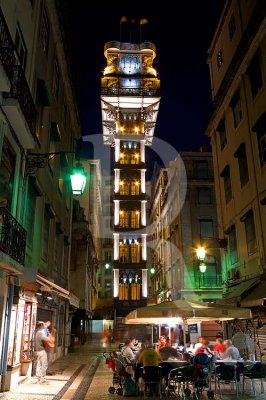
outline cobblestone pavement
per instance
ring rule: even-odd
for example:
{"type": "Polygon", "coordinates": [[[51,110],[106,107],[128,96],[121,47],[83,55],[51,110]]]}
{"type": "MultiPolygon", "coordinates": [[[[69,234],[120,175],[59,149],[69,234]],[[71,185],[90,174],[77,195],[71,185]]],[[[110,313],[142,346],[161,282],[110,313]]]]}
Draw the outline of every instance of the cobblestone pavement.
{"type": "MultiPolygon", "coordinates": [[[[108,389],[112,384],[112,372],[108,368],[102,355],[104,350],[100,342],[95,342],[84,345],[77,349],[75,353],[70,353],[56,361],[52,366],[53,375],[47,377],[47,384],[34,383],[34,379],[27,379],[21,383],[16,389],[10,392],[0,393],[0,400],[96,400],[120,400],[125,397],[114,394],[109,394],[108,389]]],[[[234,391],[227,388],[223,388],[223,400],[236,400],[236,395],[234,391]]],[[[251,388],[248,383],[244,395],[240,393],[238,399],[255,399],[251,388]]],[[[260,385],[257,384],[257,394],[256,399],[261,400],[266,400],[266,394],[260,394],[260,385]]],[[[207,399],[207,395],[204,393],[201,400],[207,399]]],[[[137,400],[143,399],[143,397],[133,397],[137,400]]],[[[171,399],[180,399],[182,398],[172,396],[171,399]]],[[[221,398],[216,394],[215,399],[219,400],[221,398]]]]}

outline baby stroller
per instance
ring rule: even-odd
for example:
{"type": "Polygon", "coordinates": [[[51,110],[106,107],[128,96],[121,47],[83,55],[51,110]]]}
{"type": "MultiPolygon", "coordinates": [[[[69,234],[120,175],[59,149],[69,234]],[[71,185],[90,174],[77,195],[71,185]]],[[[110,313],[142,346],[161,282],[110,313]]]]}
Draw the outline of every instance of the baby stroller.
{"type": "Polygon", "coordinates": [[[204,390],[206,390],[208,399],[214,399],[214,393],[211,389],[211,378],[210,380],[212,362],[212,358],[207,355],[203,353],[199,353],[194,357],[193,364],[192,382],[193,384],[193,400],[199,400],[204,390]]]}
{"type": "Polygon", "coordinates": [[[116,352],[111,352],[109,353],[103,353],[103,357],[104,357],[108,366],[112,371],[113,373],[112,384],[113,385],[108,388],[108,392],[111,394],[118,393],[116,394],[121,395],[123,394],[122,385],[122,377],[125,372],[124,367],[121,361],[120,361],[116,352]]]}

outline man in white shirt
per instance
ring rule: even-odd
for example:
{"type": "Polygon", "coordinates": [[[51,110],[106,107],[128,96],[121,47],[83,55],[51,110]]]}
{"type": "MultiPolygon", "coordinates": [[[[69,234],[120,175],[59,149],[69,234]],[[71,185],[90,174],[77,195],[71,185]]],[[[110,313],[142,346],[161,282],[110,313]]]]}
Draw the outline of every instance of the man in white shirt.
{"type": "Polygon", "coordinates": [[[225,340],[223,343],[225,348],[225,352],[222,355],[222,359],[229,359],[227,358],[234,360],[239,360],[240,358],[240,354],[238,349],[233,345],[231,340],[225,340]]]}
{"type": "Polygon", "coordinates": [[[203,337],[198,337],[197,342],[194,347],[194,354],[196,353],[196,349],[197,351],[201,346],[202,348],[203,337]]]}

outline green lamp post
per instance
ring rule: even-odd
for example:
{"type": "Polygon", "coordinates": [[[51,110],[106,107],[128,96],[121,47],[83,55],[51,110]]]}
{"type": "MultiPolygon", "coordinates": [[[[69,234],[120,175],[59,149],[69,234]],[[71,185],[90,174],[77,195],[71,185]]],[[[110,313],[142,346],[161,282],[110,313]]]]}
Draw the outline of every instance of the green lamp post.
{"type": "Polygon", "coordinates": [[[85,172],[83,167],[81,163],[76,163],[70,174],[72,190],[73,195],[82,195],[83,192],[86,184],[87,177],[87,173],[85,172]]]}

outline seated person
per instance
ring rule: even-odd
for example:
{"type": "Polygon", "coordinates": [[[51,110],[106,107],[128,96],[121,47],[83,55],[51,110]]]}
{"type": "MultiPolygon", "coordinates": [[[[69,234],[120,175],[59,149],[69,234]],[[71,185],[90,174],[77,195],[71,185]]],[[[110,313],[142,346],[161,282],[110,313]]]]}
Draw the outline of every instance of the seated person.
{"type": "Polygon", "coordinates": [[[201,347],[202,345],[202,341],[204,340],[203,337],[198,337],[197,342],[194,347],[194,354],[196,353],[197,349],[201,347]]]}
{"type": "MultiPolygon", "coordinates": [[[[145,375],[147,376],[152,375],[152,370],[156,367],[158,367],[160,362],[162,361],[161,358],[160,354],[152,348],[152,344],[147,342],[145,350],[140,354],[139,359],[139,363],[143,365],[144,369],[143,371],[143,375],[147,374],[145,375]]],[[[140,390],[143,390],[143,381],[140,381],[139,384],[140,390]]]]}
{"type": "Polygon", "coordinates": [[[122,347],[121,352],[121,356],[126,358],[129,361],[133,361],[131,360],[135,359],[135,355],[132,349],[133,345],[133,343],[134,339],[130,338],[125,340],[125,345],[122,347]]]}
{"type": "Polygon", "coordinates": [[[157,349],[158,351],[162,348],[166,346],[166,338],[163,334],[161,337],[160,335],[157,345],[157,349]]]}
{"type": "Polygon", "coordinates": [[[216,344],[214,346],[213,351],[217,353],[218,353],[219,357],[220,356],[225,352],[225,347],[223,343],[223,339],[221,337],[217,337],[216,340],[216,344]]]}
{"type": "Polygon", "coordinates": [[[209,347],[208,348],[209,343],[210,342],[204,339],[202,339],[201,347],[198,347],[195,352],[195,357],[198,354],[203,353],[207,355],[207,356],[211,356],[213,355],[209,347]]]}
{"type": "Polygon", "coordinates": [[[227,339],[229,340],[225,340],[224,339],[223,344],[225,348],[225,352],[222,355],[222,359],[227,359],[238,360],[241,358],[240,355],[239,350],[233,345],[231,340],[227,339]]]}

